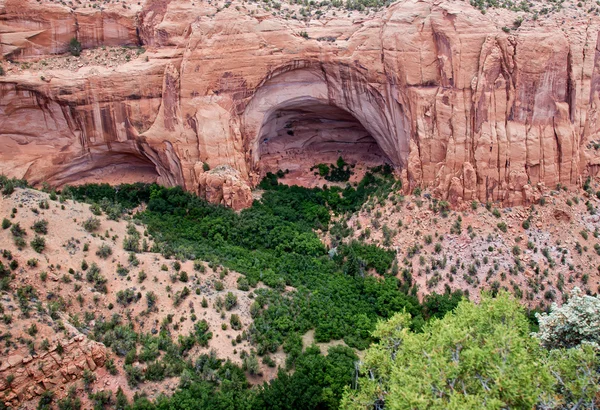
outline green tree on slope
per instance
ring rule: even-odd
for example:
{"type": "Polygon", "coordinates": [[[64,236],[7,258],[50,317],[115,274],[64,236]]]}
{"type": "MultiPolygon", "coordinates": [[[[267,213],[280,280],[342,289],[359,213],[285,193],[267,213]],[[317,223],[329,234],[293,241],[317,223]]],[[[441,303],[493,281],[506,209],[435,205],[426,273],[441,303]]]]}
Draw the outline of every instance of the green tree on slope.
{"type": "Polygon", "coordinates": [[[429,322],[422,333],[414,333],[409,330],[410,316],[404,313],[397,314],[388,321],[379,323],[374,334],[380,341],[368,349],[361,367],[362,376],[358,380],[358,390],[347,391],[342,401],[342,408],[353,409],[381,408],[390,409],[530,409],[539,404],[547,408],[559,408],[578,401],[591,403],[598,388],[598,358],[590,345],[573,349],[548,351],[542,347],[538,339],[531,336],[528,322],[520,306],[507,293],[502,293],[495,299],[484,295],[479,305],[466,301],[460,302],[455,311],[442,319],[429,322]]]}

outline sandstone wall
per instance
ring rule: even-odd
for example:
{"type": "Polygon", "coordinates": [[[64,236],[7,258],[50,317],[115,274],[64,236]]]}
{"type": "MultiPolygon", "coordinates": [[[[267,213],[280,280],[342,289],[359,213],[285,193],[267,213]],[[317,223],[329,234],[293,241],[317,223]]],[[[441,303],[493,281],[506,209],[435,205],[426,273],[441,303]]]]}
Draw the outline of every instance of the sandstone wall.
{"type": "MultiPolygon", "coordinates": [[[[508,12],[504,20],[481,13],[462,1],[405,0],[363,19],[335,18],[303,22],[276,18],[267,13],[251,15],[233,6],[219,11],[205,4],[199,7],[183,1],[158,0],[145,2],[135,16],[126,13],[72,14],[57,5],[39,21],[35,2],[18,3],[29,12],[16,13],[12,1],[7,0],[1,15],[3,54],[25,58],[63,51],[73,32],[52,35],[52,41],[18,42],[34,27],[69,27],[68,19],[86,19],[86,30],[77,32],[87,45],[143,43],[149,47],[149,61],[137,60],[113,70],[85,67],[74,73],[45,73],[45,81],[30,72],[0,78],[0,172],[61,185],[115,162],[143,172],[154,172],[161,183],[183,185],[188,189],[205,192],[198,184],[218,180],[204,175],[202,164],[231,166],[251,186],[259,181],[261,164],[258,146],[268,126],[263,121],[279,108],[310,103],[333,105],[352,114],[362,124],[401,173],[408,191],[418,185],[431,187],[438,196],[452,200],[499,200],[508,205],[534,201],[542,187],[573,186],[600,171],[600,153],[592,142],[600,142],[599,102],[600,90],[600,19],[594,16],[565,23],[563,18],[527,21],[518,29],[506,34],[500,26],[516,16],[508,12]]],[[[239,187],[238,175],[223,184],[239,187]]],[[[229,199],[229,203],[244,204],[249,201],[229,199]]],[[[247,199],[247,186],[239,194],[247,199]]]]}

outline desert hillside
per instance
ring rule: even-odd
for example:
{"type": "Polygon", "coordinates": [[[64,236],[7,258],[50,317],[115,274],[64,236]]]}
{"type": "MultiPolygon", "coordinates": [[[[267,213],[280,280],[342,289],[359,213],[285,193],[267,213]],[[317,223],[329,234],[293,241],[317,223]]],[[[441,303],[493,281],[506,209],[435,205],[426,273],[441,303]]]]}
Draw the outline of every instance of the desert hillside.
{"type": "MultiPolygon", "coordinates": [[[[335,205],[335,197],[329,198],[323,215],[311,195],[340,190],[335,183],[314,174],[314,178],[333,185],[326,190],[274,185],[279,178],[272,174],[255,194],[261,198],[250,210],[237,214],[184,193],[143,184],[125,185],[118,189],[97,185],[76,186],[57,193],[17,187],[23,183],[6,180],[0,205],[2,256],[2,319],[0,329],[4,345],[1,364],[2,394],[6,405],[32,408],[52,394],[49,404],[92,406],[111,406],[139,400],[139,393],[150,401],[185,388],[192,363],[215,360],[213,380],[221,380],[219,360],[236,367],[249,386],[284,377],[276,369],[293,369],[306,355],[341,354],[352,364],[369,344],[373,320],[408,308],[416,328],[452,309],[462,296],[478,301],[483,290],[493,295],[506,291],[530,310],[545,311],[554,303],[563,304],[574,287],[596,295],[600,285],[599,181],[586,181],[587,191],[562,189],[548,190],[537,205],[497,208],[498,204],[473,202],[456,209],[422,190],[406,196],[392,175],[372,169],[362,180],[346,187],[340,198],[365,192],[361,199],[335,205]],[[318,236],[302,227],[307,215],[320,215],[314,228],[318,236]],[[180,240],[192,235],[189,229],[203,231],[196,244],[180,240]],[[262,231],[265,237],[234,237],[239,232],[262,231]],[[227,219],[234,221],[228,232],[224,231],[227,219]]],[[[281,172],[283,184],[289,176],[281,172]]]]}
{"type": "MultiPolygon", "coordinates": [[[[243,351],[250,352],[245,332],[252,320],[248,309],[252,301],[250,292],[238,290],[237,280],[241,275],[222,267],[200,262],[170,260],[150,251],[153,244],[143,226],[126,214],[110,218],[100,212],[92,213],[89,205],[68,200],[51,200],[47,193],[30,189],[18,189],[9,197],[2,197],[0,213],[5,221],[1,232],[3,289],[1,333],[5,342],[0,379],[12,381],[3,385],[4,401],[25,402],[36,398],[45,390],[68,391],[69,387],[81,387],[74,381],[92,379],[90,390],[117,392],[119,385],[130,398],[135,390],[129,387],[122,367],[127,359],[99,343],[89,341],[88,337],[103,341],[107,330],[102,323],[111,323],[141,334],[155,335],[165,329],[173,340],[194,333],[201,322],[213,336],[206,337],[204,346],[195,346],[189,354],[196,356],[201,352],[232,360],[236,364],[242,364],[243,351]],[[136,245],[129,248],[135,253],[124,250],[124,240],[135,237],[136,245]],[[46,245],[36,250],[30,242],[39,237],[46,245]],[[238,317],[235,330],[230,323],[232,315],[238,317]],[[15,235],[15,227],[22,229],[23,234],[15,235]]],[[[149,383],[144,389],[152,397],[175,388],[178,384],[173,380],[163,384],[149,383]]],[[[263,365],[264,377],[272,377],[273,369],[263,365]]],[[[282,354],[273,356],[274,363],[281,364],[282,354]]],[[[129,352],[130,348],[113,346],[115,350],[129,352]]],[[[149,353],[144,362],[150,362],[156,353],[149,353]]],[[[86,397],[83,391],[78,391],[76,397],[86,397]]],[[[91,406],[87,400],[83,407],[91,406]]]]}

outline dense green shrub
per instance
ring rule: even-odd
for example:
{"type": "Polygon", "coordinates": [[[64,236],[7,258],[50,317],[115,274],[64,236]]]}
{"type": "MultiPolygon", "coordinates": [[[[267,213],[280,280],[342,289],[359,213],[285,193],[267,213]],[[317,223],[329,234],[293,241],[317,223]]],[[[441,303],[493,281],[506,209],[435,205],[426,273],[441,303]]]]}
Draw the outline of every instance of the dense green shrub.
{"type": "MultiPolygon", "coordinates": [[[[391,267],[396,255],[395,251],[388,250],[372,244],[365,244],[358,241],[354,240],[346,245],[341,246],[339,250],[340,255],[346,259],[346,264],[358,262],[368,269],[373,269],[380,274],[385,274],[391,267]]],[[[346,269],[353,269],[349,267],[346,269]]]]}
{"type": "Polygon", "coordinates": [[[12,225],[11,221],[6,218],[3,218],[2,223],[2,229],[6,230],[7,229],[12,225]]]}
{"type": "Polygon", "coordinates": [[[16,238],[22,237],[26,235],[26,233],[25,229],[21,227],[19,222],[12,224],[11,229],[12,236],[16,238]]]}
{"type": "Polygon", "coordinates": [[[109,245],[105,244],[102,244],[98,249],[96,252],[96,255],[103,259],[107,259],[111,254],[112,256],[112,249],[109,245]]]}
{"type": "Polygon", "coordinates": [[[81,43],[76,39],[78,38],[72,38],[69,43],[69,52],[74,56],[80,56],[82,49],[81,43]]]}
{"type": "Polygon", "coordinates": [[[48,232],[48,221],[44,219],[40,220],[38,220],[34,222],[32,228],[36,233],[41,234],[47,234],[48,232]]]}
{"type": "Polygon", "coordinates": [[[94,217],[90,217],[83,221],[82,225],[86,231],[90,232],[94,232],[98,230],[100,226],[100,220],[94,217]]]}
{"type": "Polygon", "coordinates": [[[42,253],[46,247],[46,243],[44,238],[40,236],[36,235],[35,235],[34,239],[30,242],[31,247],[38,253],[42,253]]]}

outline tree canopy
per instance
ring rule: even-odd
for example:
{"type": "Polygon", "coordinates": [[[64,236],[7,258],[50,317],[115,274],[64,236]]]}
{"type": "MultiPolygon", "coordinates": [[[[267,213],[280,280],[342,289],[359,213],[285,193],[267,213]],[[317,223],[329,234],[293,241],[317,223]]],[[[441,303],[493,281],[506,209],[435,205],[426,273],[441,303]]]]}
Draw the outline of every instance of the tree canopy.
{"type": "Polygon", "coordinates": [[[459,303],[454,312],[449,313],[442,319],[433,319],[425,325],[422,334],[410,331],[410,314],[398,313],[387,321],[379,323],[373,335],[381,341],[369,347],[363,362],[357,390],[347,391],[342,401],[342,408],[353,409],[381,408],[392,409],[494,409],[515,408],[530,409],[541,404],[545,408],[562,408],[567,405],[580,402],[580,406],[591,403],[598,389],[598,357],[590,346],[548,351],[531,335],[527,318],[519,304],[506,293],[501,292],[496,299],[484,294],[479,305],[466,300],[459,303]]]}

